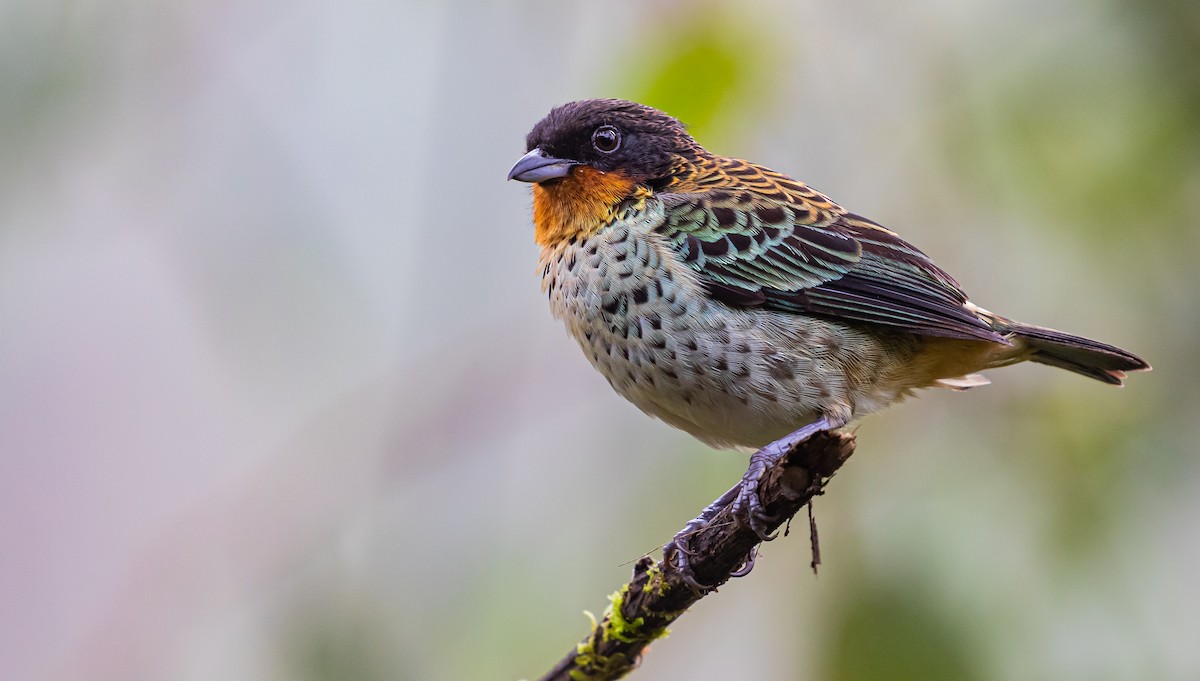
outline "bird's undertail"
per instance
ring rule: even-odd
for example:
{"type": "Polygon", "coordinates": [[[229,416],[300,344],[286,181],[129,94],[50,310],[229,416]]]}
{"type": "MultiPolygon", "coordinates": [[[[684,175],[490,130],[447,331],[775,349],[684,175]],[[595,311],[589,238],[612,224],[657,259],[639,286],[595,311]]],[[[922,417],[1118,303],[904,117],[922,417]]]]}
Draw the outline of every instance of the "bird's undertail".
{"type": "Polygon", "coordinates": [[[991,323],[998,332],[1033,352],[1027,359],[1034,362],[1061,368],[1110,384],[1121,386],[1127,372],[1149,370],[1150,366],[1145,360],[1123,349],[1084,337],[1069,334],[1048,328],[1025,324],[994,316],[991,323]]]}

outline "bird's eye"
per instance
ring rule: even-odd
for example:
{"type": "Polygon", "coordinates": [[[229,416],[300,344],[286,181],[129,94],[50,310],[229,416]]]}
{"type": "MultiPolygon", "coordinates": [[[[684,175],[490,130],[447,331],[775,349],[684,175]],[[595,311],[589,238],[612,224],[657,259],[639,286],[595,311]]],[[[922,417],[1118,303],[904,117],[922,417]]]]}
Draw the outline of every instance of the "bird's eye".
{"type": "Polygon", "coordinates": [[[592,136],[592,144],[597,151],[607,154],[613,152],[620,146],[621,140],[620,132],[614,127],[609,125],[605,125],[596,129],[592,136]]]}

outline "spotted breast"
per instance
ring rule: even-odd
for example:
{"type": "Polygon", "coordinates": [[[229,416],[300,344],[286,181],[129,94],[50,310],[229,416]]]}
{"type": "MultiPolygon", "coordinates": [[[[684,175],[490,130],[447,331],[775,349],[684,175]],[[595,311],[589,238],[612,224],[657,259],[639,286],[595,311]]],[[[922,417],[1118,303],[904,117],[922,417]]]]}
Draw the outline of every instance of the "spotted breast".
{"type": "Polygon", "coordinates": [[[543,285],[555,316],[562,319],[589,359],[616,391],[644,411],[714,446],[760,447],[823,415],[838,423],[888,405],[905,391],[901,381],[880,381],[898,359],[911,354],[895,346],[905,338],[892,339],[887,353],[881,351],[878,337],[860,328],[778,312],[730,307],[704,294],[704,284],[659,231],[665,220],[664,203],[655,198],[625,205],[607,225],[589,236],[560,242],[542,252],[543,285]]]}

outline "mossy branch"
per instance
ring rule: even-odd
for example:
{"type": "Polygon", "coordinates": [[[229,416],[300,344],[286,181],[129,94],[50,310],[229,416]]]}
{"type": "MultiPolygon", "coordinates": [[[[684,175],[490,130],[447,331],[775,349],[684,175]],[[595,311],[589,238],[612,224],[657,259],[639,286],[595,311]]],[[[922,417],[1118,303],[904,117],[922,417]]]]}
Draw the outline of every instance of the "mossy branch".
{"type": "MultiPolygon", "coordinates": [[[[690,545],[695,554],[689,558],[696,581],[714,586],[701,593],[688,586],[677,571],[662,561],[655,563],[648,555],[635,564],[632,579],[610,597],[611,604],[600,622],[593,621],[592,631],[540,681],[603,681],[622,678],[637,666],[645,649],[652,641],[666,635],[668,626],[701,598],[729,580],[760,541],[753,530],[733,518],[726,508],[693,533],[690,545]]],[[[772,531],[786,523],[815,496],[821,494],[825,484],[854,451],[855,439],[851,434],[821,432],[794,448],[782,462],[767,472],[759,491],[766,510],[775,520],[769,525],[772,531]]]]}

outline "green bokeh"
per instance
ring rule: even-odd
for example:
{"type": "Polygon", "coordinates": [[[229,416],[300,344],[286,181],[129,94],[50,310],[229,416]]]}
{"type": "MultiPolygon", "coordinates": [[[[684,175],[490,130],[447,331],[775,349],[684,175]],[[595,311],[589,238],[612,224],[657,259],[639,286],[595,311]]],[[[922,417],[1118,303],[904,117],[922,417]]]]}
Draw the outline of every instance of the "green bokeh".
{"type": "Polygon", "coordinates": [[[783,58],[782,39],[770,24],[770,16],[752,11],[739,11],[728,5],[708,1],[697,4],[667,23],[654,25],[632,43],[643,46],[631,51],[616,72],[621,75],[611,87],[621,97],[645,103],[668,112],[686,123],[694,137],[711,148],[720,148],[753,129],[753,123],[770,111],[783,92],[772,88],[784,69],[796,63],[783,58]]]}
{"type": "Polygon", "coordinates": [[[967,681],[984,678],[973,659],[974,654],[960,624],[914,593],[865,586],[837,605],[837,610],[830,613],[832,638],[825,678],[835,681],[967,681]]]}

